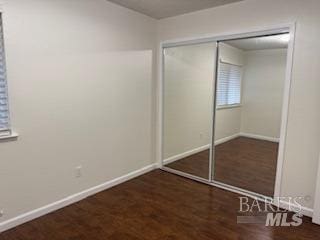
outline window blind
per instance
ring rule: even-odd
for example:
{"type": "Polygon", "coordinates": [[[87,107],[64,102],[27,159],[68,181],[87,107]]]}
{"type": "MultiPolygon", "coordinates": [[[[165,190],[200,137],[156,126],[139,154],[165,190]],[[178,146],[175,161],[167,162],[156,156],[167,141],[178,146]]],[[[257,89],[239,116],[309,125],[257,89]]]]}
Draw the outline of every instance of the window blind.
{"type": "Polygon", "coordinates": [[[221,62],[219,64],[218,74],[217,91],[217,106],[226,106],[231,105],[240,104],[241,98],[241,67],[239,66],[221,62]]]}
{"type": "Polygon", "coordinates": [[[0,16],[0,136],[10,134],[9,116],[8,101],[7,85],[6,72],[5,55],[4,46],[3,29],[2,20],[2,16],[0,16]]]}

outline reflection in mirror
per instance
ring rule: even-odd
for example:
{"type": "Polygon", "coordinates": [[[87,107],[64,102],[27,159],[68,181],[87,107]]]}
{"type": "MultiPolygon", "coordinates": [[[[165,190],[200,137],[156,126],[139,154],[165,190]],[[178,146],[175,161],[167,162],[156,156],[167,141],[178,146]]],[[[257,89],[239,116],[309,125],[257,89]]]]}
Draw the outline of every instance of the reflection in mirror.
{"type": "Polygon", "coordinates": [[[276,35],[219,42],[219,63],[218,67],[215,128],[215,144],[213,170],[213,180],[268,196],[273,196],[274,192],[279,139],[280,135],[283,95],[286,72],[287,49],[289,34],[276,35]]]}
{"type": "Polygon", "coordinates": [[[214,68],[216,43],[207,43],[165,48],[164,51],[164,71],[163,108],[163,150],[162,148],[163,164],[167,167],[205,179],[209,179],[209,164],[212,133],[213,96],[214,68]]]}

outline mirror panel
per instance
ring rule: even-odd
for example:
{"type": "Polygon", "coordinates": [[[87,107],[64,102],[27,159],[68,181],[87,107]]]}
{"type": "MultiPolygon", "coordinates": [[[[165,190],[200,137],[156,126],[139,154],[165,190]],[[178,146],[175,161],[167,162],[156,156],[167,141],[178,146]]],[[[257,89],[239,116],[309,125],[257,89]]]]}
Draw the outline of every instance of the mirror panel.
{"type": "Polygon", "coordinates": [[[274,196],[274,190],[281,123],[284,87],[285,83],[289,34],[280,34],[276,35],[225,41],[219,43],[219,48],[215,124],[215,147],[212,168],[213,180],[267,196],[274,196]]]}
{"type": "Polygon", "coordinates": [[[206,43],[164,48],[164,70],[163,74],[164,78],[163,97],[163,146],[162,153],[164,166],[205,179],[209,178],[210,153],[212,134],[213,94],[216,51],[216,42],[206,43]]]}

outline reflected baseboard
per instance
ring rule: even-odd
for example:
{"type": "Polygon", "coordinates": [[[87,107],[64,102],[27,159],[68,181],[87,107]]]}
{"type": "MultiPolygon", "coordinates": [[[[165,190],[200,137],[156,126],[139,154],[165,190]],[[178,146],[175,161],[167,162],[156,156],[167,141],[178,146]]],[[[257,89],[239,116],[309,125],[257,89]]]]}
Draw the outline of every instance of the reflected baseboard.
{"type": "Polygon", "coordinates": [[[229,136],[216,140],[215,141],[215,146],[216,146],[229,141],[234,139],[240,136],[240,133],[239,133],[229,136]]]}
{"type": "Polygon", "coordinates": [[[178,154],[163,160],[163,164],[166,165],[181,159],[195,154],[206,150],[210,149],[210,144],[209,144],[184,152],[180,154],[178,154]]]}
{"type": "MultiPolygon", "coordinates": [[[[163,159],[163,164],[166,165],[176,161],[203,151],[210,149],[210,144],[208,144],[203,146],[184,152],[180,154],[175,155],[164,160],[163,159]]],[[[215,141],[215,145],[218,145],[227,142],[240,136],[240,133],[225,137],[215,141]]]]}
{"type": "Polygon", "coordinates": [[[238,136],[244,137],[251,138],[255,139],[268,141],[273,142],[279,143],[279,138],[276,138],[262,135],[247,133],[242,132],[238,134],[240,135],[238,136]]]}
{"type": "MultiPolygon", "coordinates": [[[[274,142],[279,142],[279,138],[277,138],[266,136],[255,134],[240,132],[233,135],[222,138],[215,141],[215,146],[229,141],[234,139],[238,137],[244,137],[274,142]]],[[[176,161],[203,151],[210,149],[210,144],[208,144],[203,146],[202,146],[173,156],[165,159],[163,160],[163,164],[166,165],[176,161]]]]}

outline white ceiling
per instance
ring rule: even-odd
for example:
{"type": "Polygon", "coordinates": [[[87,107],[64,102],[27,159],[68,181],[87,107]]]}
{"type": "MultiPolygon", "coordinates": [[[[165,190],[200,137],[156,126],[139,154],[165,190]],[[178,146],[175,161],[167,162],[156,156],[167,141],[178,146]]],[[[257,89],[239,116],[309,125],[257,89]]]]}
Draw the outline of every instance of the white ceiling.
{"type": "Polygon", "coordinates": [[[154,18],[156,19],[160,19],[179,15],[195,11],[214,7],[231,3],[240,1],[244,0],[107,0],[109,1],[139,12],[154,18]]]}
{"type": "Polygon", "coordinates": [[[245,51],[256,50],[272,49],[287,48],[290,37],[290,35],[288,34],[279,34],[281,35],[276,35],[270,36],[251,38],[243,39],[227,41],[224,41],[224,43],[245,51]]]}

